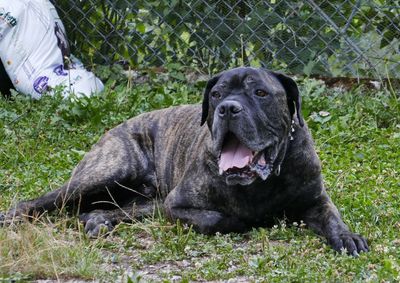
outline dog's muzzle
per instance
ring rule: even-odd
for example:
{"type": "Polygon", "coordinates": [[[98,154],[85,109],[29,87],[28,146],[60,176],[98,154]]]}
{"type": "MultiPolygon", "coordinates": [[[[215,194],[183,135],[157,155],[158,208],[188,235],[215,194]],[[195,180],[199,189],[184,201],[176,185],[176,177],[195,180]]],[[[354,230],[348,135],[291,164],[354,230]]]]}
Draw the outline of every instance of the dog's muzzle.
{"type": "Polygon", "coordinates": [[[253,148],[242,134],[241,128],[245,127],[245,123],[240,123],[239,120],[243,122],[248,118],[245,114],[243,105],[239,102],[235,100],[224,100],[215,108],[215,114],[216,120],[220,120],[218,121],[214,130],[218,130],[218,135],[215,131],[215,147],[218,158],[219,174],[226,177],[227,183],[232,184],[239,184],[246,185],[251,183],[258,177],[265,181],[273,170],[274,164],[277,154],[275,143],[271,140],[267,141],[263,141],[263,147],[253,148]]]}

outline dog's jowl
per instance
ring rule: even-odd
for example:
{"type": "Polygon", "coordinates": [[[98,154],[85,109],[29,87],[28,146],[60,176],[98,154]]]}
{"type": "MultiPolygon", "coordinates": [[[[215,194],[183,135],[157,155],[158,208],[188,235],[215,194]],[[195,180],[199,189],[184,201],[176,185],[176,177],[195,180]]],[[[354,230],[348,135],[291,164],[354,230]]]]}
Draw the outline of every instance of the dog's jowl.
{"type": "Polygon", "coordinates": [[[36,199],[19,203],[2,218],[7,219],[17,216],[30,216],[47,211],[63,208],[78,213],[88,235],[95,236],[103,229],[110,231],[117,223],[152,214],[155,207],[162,207],[169,218],[186,223],[199,232],[209,234],[217,232],[242,232],[255,227],[271,225],[275,219],[284,218],[291,222],[302,221],[312,229],[325,237],[330,245],[336,250],[346,249],[348,253],[355,255],[368,251],[366,239],[349,231],[326,192],[322,180],[320,162],[314,149],[310,133],[301,115],[301,101],[296,83],[285,75],[260,69],[242,67],[219,73],[207,83],[202,105],[174,107],[143,114],[127,121],[106,133],[92,148],[74,170],[72,176],[63,186],[36,199]]]}

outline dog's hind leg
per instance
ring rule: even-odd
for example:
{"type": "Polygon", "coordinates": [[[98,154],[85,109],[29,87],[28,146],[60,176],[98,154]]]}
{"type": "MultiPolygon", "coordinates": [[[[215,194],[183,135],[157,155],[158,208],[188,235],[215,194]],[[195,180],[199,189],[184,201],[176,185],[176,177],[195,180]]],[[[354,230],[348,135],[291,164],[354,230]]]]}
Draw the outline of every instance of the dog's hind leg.
{"type": "Polygon", "coordinates": [[[115,201],[123,204],[136,197],[145,194],[155,195],[155,176],[152,162],[150,157],[151,151],[146,147],[151,146],[151,142],[144,137],[140,139],[133,139],[123,124],[123,125],[112,130],[106,134],[102,138],[83,159],[74,170],[70,180],[58,189],[33,200],[18,203],[16,207],[7,213],[7,217],[32,215],[39,214],[45,211],[51,211],[66,208],[70,210],[82,212],[100,208],[116,208],[105,203],[115,201]],[[150,192],[146,192],[145,188],[154,188],[150,192]],[[144,188],[137,190],[131,190],[126,188],[144,188]],[[104,201],[103,205],[99,204],[101,201],[104,201]],[[147,187],[142,185],[146,183],[147,187]]]}

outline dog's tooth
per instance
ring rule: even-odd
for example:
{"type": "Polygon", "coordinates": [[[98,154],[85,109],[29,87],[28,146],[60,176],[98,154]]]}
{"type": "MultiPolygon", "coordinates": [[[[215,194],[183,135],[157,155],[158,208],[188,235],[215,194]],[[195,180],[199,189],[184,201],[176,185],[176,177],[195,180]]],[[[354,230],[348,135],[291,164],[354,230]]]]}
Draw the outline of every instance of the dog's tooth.
{"type": "Polygon", "coordinates": [[[261,174],[260,176],[263,181],[265,181],[269,175],[270,174],[261,174]]]}
{"type": "Polygon", "coordinates": [[[265,166],[266,164],[266,162],[265,157],[263,153],[262,154],[261,152],[260,157],[257,162],[259,164],[257,165],[265,166]]]}
{"type": "Polygon", "coordinates": [[[223,173],[223,169],[221,168],[219,168],[219,175],[222,175],[223,173]]]}

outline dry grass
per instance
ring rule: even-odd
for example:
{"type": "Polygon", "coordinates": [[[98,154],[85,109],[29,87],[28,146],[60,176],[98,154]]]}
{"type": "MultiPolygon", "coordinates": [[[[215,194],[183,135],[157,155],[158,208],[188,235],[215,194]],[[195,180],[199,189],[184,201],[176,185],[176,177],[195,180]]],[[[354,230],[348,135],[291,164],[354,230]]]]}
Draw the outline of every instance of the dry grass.
{"type": "MultiPolygon", "coordinates": [[[[99,246],[100,241],[89,241],[79,229],[80,225],[72,222],[66,218],[59,220],[55,223],[42,217],[30,223],[26,222],[18,224],[12,224],[7,227],[0,228],[0,274],[19,276],[18,274],[23,274],[22,278],[29,279],[32,274],[35,279],[44,278],[53,278],[58,280],[76,277],[83,279],[92,279],[96,276],[105,276],[100,271],[99,266],[103,261],[100,247],[99,246]]],[[[14,280],[19,278],[9,278],[14,280]]]]}

